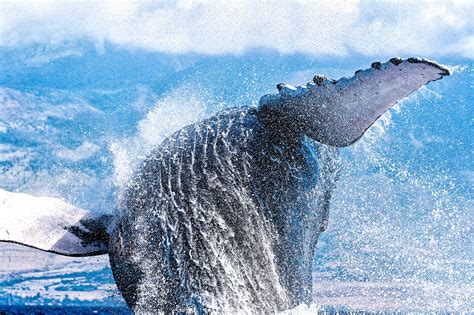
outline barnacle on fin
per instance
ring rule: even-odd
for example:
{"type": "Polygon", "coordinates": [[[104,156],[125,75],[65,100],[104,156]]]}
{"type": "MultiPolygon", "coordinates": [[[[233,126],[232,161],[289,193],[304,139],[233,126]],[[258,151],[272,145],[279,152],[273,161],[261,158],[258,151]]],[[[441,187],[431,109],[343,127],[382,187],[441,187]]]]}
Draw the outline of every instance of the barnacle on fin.
{"type": "Polygon", "coordinates": [[[398,57],[394,57],[396,58],[391,58],[389,61],[396,66],[397,66],[402,63],[402,59],[398,57]]]}
{"type": "Polygon", "coordinates": [[[326,78],[324,76],[320,75],[316,75],[313,77],[313,81],[316,85],[321,86],[323,85],[324,81],[326,78]]]}
{"type": "Polygon", "coordinates": [[[381,69],[381,63],[379,62],[374,62],[371,64],[371,68],[378,70],[381,69]]]}

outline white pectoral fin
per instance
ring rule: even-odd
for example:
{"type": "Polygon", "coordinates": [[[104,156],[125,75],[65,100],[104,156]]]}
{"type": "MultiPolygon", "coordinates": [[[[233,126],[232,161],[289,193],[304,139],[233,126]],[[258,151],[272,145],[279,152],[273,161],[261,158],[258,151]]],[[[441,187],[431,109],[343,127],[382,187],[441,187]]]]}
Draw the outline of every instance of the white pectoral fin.
{"type": "Polygon", "coordinates": [[[285,85],[279,85],[279,93],[274,95],[265,95],[260,102],[260,109],[264,109],[273,115],[284,117],[299,128],[301,132],[322,143],[335,146],[346,146],[351,144],[361,137],[368,128],[385,112],[396,103],[427,83],[438,80],[450,74],[446,68],[434,62],[417,58],[404,59],[394,58],[384,63],[375,62],[369,69],[356,71],[354,77],[337,80],[329,80],[322,76],[315,76],[314,83],[309,83],[305,86],[293,87],[285,85]]]}
{"type": "Polygon", "coordinates": [[[74,206],[56,198],[44,197],[37,197],[22,193],[13,193],[0,189],[0,242],[10,242],[24,245],[46,251],[68,256],[87,256],[104,254],[108,253],[108,235],[107,228],[110,221],[110,216],[104,215],[97,215],[91,212],[74,206]]]}

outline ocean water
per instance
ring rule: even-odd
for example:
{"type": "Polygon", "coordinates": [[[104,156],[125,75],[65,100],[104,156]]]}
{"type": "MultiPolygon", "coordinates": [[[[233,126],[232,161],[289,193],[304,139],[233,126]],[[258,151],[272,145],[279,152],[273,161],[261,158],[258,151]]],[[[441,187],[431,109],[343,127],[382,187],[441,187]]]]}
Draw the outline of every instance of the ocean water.
{"type": "MultiPolygon", "coordinates": [[[[275,92],[276,83],[302,84],[308,82],[318,72],[334,78],[353,75],[354,70],[369,67],[373,59],[362,56],[327,58],[280,54],[269,51],[253,51],[237,56],[168,55],[137,50],[131,51],[108,45],[100,52],[87,42],[77,47],[55,47],[40,45],[12,49],[0,47],[0,187],[7,190],[62,198],[79,207],[104,212],[113,212],[120,189],[133,172],[134,166],[152,148],[180,127],[207,117],[223,108],[256,104],[262,94],[275,92]]],[[[332,200],[329,227],[320,237],[314,263],[314,304],[295,308],[288,314],[346,311],[474,311],[473,190],[474,172],[473,157],[473,62],[465,59],[438,59],[453,68],[453,75],[424,87],[404,100],[380,119],[357,144],[342,150],[343,170],[332,200]]],[[[0,244],[0,312],[72,312],[127,313],[126,306],[115,285],[106,256],[79,258],[62,257],[11,244],[0,244]]],[[[381,56],[379,61],[385,61],[394,56],[381,56]]]]}

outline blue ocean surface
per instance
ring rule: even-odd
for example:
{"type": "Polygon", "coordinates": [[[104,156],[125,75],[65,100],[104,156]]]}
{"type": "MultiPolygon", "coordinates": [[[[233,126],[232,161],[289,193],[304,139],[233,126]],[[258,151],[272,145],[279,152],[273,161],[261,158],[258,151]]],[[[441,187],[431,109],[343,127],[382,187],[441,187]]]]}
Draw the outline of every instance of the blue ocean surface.
{"type": "MultiPolygon", "coordinates": [[[[6,190],[61,198],[77,206],[99,212],[113,213],[118,192],[133,171],[135,161],[177,129],[209,116],[222,108],[256,105],[261,95],[275,92],[276,83],[304,84],[318,73],[334,78],[353,75],[355,70],[369,67],[374,58],[356,54],[345,57],[318,57],[295,53],[283,55],[271,50],[253,50],[237,55],[168,54],[137,49],[129,50],[108,43],[99,50],[87,41],[65,47],[37,44],[22,47],[0,47],[0,187],[6,190]]],[[[436,60],[451,67],[454,75],[421,88],[384,115],[356,145],[342,149],[343,170],[331,203],[329,229],[320,236],[314,264],[314,305],[294,311],[411,311],[468,312],[474,310],[474,258],[472,229],[474,216],[473,118],[474,114],[473,63],[471,59],[448,57],[436,60]]],[[[67,313],[128,314],[128,310],[115,285],[107,256],[76,258],[63,257],[12,244],[0,244],[0,313],[67,313]]],[[[384,62],[392,56],[379,56],[384,62]]]]}

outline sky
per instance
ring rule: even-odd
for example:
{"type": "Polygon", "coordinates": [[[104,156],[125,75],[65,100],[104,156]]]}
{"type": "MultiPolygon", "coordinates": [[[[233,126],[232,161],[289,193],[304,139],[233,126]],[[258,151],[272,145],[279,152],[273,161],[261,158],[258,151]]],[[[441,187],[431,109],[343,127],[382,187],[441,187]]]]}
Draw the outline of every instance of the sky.
{"type": "MultiPolygon", "coordinates": [[[[195,53],[207,55],[241,54],[253,49],[264,49],[273,50],[283,54],[300,53],[318,56],[347,56],[355,53],[369,56],[418,55],[441,56],[448,55],[474,59],[474,2],[469,0],[423,1],[365,1],[359,0],[337,1],[198,1],[189,0],[148,2],[120,1],[14,1],[7,0],[0,3],[0,46],[11,47],[34,44],[56,45],[82,40],[92,41],[99,51],[108,43],[123,46],[131,49],[138,48],[160,52],[178,54],[195,53]]],[[[73,50],[61,53],[75,54],[73,50]]]]}

